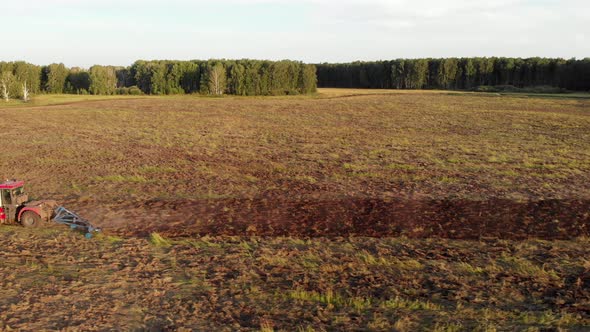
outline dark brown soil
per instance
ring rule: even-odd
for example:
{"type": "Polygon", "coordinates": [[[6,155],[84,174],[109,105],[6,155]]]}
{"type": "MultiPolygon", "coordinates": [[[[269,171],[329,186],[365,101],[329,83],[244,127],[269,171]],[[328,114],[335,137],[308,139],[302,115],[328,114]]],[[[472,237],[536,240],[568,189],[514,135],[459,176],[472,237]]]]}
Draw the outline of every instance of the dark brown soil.
{"type": "Polygon", "coordinates": [[[406,236],[412,238],[436,237],[454,239],[476,239],[483,238],[524,239],[530,238],[551,239],[569,239],[590,235],[590,200],[551,200],[520,202],[503,199],[480,201],[458,200],[390,200],[366,199],[318,200],[291,200],[285,197],[266,197],[257,199],[180,200],[173,201],[157,200],[119,206],[116,212],[107,213],[100,226],[115,234],[141,236],[156,232],[171,237],[202,235],[239,235],[321,237],[352,236],[386,237],[395,236],[406,236]]]}

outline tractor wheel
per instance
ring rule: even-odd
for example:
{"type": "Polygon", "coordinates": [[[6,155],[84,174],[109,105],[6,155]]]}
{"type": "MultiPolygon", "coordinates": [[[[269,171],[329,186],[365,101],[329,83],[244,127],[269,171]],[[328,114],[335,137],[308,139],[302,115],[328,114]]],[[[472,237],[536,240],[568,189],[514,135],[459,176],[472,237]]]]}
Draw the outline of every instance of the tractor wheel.
{"type": "Polygon", "coordinates": [[[25,211],[22,215],[20,220],[21,224],[25,227],[37,227],[41,225],[41,217],[37,214],[35,212],[29,211],[25,211]]]}

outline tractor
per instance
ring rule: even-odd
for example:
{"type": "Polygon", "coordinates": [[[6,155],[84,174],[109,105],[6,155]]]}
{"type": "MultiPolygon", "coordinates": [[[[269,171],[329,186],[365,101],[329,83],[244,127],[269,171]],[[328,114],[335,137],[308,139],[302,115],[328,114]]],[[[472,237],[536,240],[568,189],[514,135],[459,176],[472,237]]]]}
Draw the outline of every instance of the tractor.
{"type": "Polygon", "coordinates": [[[38,227],[50,223],[51,221],[70,226],[73,229],[83,229],[86,233],[86,237],[91,237],[93,232],[101,231],[76,214],[57,204],[55,200],[41,200],[29,201],[29,197],[24,190],[24,181],[10,180],[4,182],[0,182],[0,224],[19,224],[25,227],[38,227]]]}

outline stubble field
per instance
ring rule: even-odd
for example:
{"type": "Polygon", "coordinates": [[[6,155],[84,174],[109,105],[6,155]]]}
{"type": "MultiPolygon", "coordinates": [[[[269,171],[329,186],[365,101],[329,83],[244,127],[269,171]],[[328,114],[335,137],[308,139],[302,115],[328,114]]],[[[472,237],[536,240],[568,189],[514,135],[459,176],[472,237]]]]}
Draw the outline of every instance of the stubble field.
{"type": "Polygon", "coordinates": [[[550,98],[422,91],[414,92],[324,90],[314,97],[217,98],[179,97],[97,98],[39,97],[33,104],[0,106],[2,150],[0,176],[27,180],[30,196],[57,200],[104,229],[106,234],[88,242],[63,229],[33,230],[4,226],[0,265],[2,271],[1,328],[68,327],[87,329],[95,325],[64,314],[71,311],[94,317],[97,329],[111,328],[200,329],[355,329],[359,328],[413,330],[418,327],[453,330],[563,327],[582,330],[590,321],[588,289],[590,214],[590,100],[585,98],[550,98]],[[57,316],[39,316],[52,307],[57,316]]]}

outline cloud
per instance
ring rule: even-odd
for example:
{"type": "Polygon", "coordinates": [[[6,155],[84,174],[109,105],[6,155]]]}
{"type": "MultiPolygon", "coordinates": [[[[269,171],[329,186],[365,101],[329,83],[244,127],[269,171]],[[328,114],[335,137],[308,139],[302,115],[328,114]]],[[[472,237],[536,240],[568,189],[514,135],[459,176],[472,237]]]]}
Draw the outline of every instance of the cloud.
{"type": "Polygon", "coordinates": [[[299,0],[166,0],[51,0],[4,0],[0,20],[12,29],[4,40],[3,59],[23,59],[43,63],[59,60],[71,65],[86,65],[97,63],[127,64],[138,58],[194,58],[225,57],[290,58],[311,61],[342,61],[382,59],[401,57],[478,56],[537,56],[584,57],[590,55],[589,43],[590,1],[584,0],[366,0],[299,0]]]}

